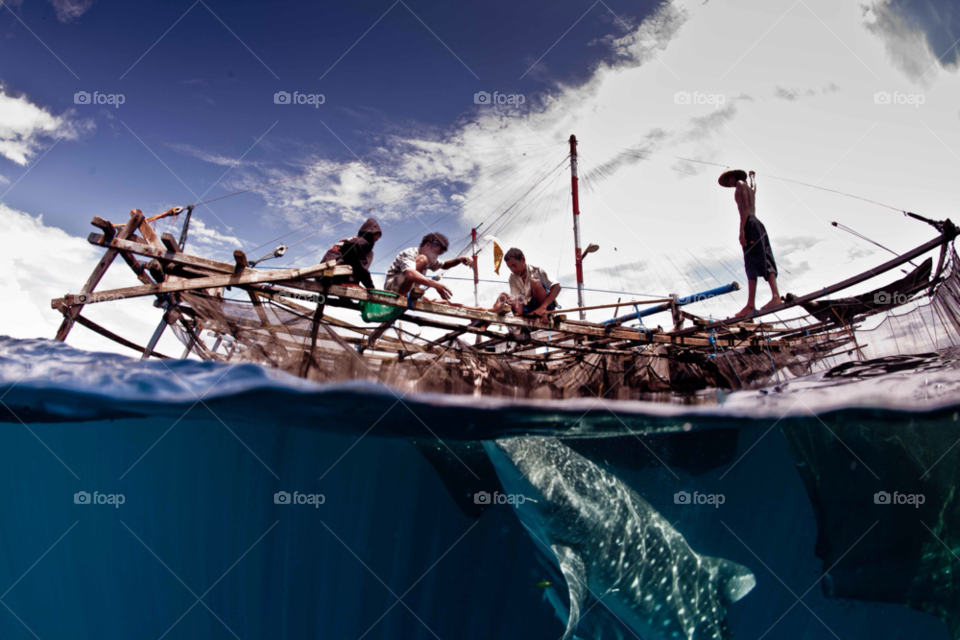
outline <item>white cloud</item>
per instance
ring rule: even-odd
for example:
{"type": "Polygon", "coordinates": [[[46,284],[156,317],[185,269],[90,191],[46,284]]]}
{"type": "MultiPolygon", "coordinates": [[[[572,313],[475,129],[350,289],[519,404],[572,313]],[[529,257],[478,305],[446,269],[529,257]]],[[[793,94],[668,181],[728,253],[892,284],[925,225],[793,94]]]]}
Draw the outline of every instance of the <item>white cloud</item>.
{"type": "Polygon", "coordinates": [[[49,0],[50,4],[54,7],[58,21],[64,23],[69,22],[79,17],[85,13],[92,7],[94,0],[49,0]]]}
{"type": "Polygon", "coordinates": [[[931,53],[927,35],[914,20],[891,7],[888,2],[878,2],[865,11],[868,18],[865,25],[868,30],[882,40],[891,62],[909,78],[916,82],[928,82],[933,79],[931,72],[937,65],[937,59],[931,53]]]}
{"type": "Polygon", "coordinates": [[[209,252],[217,252],[230,251],[243,248],[242,244],[236,236],[229,236],[222,234],[214,228],[206,225],[202,220],[196,216],[196,211],[194,217],[192,217],[188,234],[188,242],[192,244],[199,244],[204,251],[209,252]]]}
{"type": "Polygon", "coordinates": [[[884,43],[891,61],[915,82],[930,83],[933,69],[941,67],[955,72],[960,64],[960,52],[957,48],[957,35],[960,30],[960,15],[955,0],[875,0],[872,4],[863,8],[867,29],[879,37],[884,43]]]}
{"type": "Polygon", "coordinates": [[[231,167],[235,165],[240,166],[250,164],[247,160],[238,163],[237,158],[232,158],[218,154],[205,151],[189,144],[181,143],[172,143],[167,146],[176,151],[185,155],[196,158],[209,163],[227,167],[231,167]]]}
{"type": "Polygon", "coordinates": [[[61,137],[71,140],[77,139],[81,133],[90,130],[93,126],[92,122],[72,120],[72,113],[68,112],[60,116],[56,116],[46,109],[31,103],[26,95],[14,95],[4,86],[0,84],[0,155],[20,165],[25,165],[46,145],[51,144],[61,137]]]}
{"type": "MultiPolygon", "coordinates": [[[[0,225],[5,230],[0,236],[0,295],[5,313],[0,318],[0,334],[18,338],[53,338],[62,320],[60,313],[51,309],[50,301],[67,293],[77,293],[102,257],[104,250],[94,246],[57,228],[45,225],[40,215],[36,217],[0,205],[0,225]]],[[[83,312],[85,316],[125,338],[141,345],[146,344],[161,318],[161,312],[152,306],[152,297],[89,305],[83,312]]],[[[67,339],[70,344],[84,349],[115,352],[137,357],[137,353],[98,335],[79,325],[75,325],[67,339]]],[[[101,282],[99,291],[140,284],[123,260],[117,259],[101,282]]],[[[158,346],[158,350],[172,357],[179,357],[184,349],[168,330],[158,346]]]]}

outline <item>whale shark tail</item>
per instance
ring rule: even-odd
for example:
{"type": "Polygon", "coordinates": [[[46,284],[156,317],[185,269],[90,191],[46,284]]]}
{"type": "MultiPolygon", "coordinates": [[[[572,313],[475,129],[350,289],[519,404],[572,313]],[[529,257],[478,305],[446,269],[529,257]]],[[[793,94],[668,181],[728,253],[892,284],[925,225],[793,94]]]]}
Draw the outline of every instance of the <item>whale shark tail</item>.
{"type": "Polygon", "coordinates": [[[560,569],[566,581],[569,595],[569,610],[566,630],[561,640],[574,640],[587,590],[586,583],[586,569],[582,559],[571,548],[560,545],[552,545],[552,549],[557,558],[560,569]]]}
{"type": "Polygon", "coordinates": [[[706,556],[702,558],[704,570],[716,581],[717,589],[722,604],[727,605],[733,604],[749,593],[756,585],[756,579],[753,573],[746,567],[725,559],[706,556]]]}

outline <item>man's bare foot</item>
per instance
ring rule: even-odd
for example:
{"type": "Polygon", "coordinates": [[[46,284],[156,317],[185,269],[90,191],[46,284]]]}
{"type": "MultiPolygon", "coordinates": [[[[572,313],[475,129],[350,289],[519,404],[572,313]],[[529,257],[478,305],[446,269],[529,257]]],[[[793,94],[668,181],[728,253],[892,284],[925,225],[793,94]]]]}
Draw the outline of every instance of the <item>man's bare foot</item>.
{"type": "Polygon", "coordinates": [[[733,317],[741,318],[742,317],[747,317],[751,315],[755,312],[755,308],[751,305],[747,305],[733,317]]]}
{"type": "Polygon", "coordinates": [[[761,309],[767,309],[782,304],[782,300],[780,296],[774,296],[768,303],[764,305],[761,309]]]}

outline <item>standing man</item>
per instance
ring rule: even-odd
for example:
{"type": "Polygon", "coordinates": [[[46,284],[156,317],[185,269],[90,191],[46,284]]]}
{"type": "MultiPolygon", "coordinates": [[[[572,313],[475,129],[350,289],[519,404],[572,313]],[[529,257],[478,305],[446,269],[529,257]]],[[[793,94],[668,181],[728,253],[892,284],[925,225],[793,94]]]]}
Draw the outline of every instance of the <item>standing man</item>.
{"type": "Polygon", "coordinates": [[[782,304],[782,300],[779,294],[777,281],[778,271],[766,229],[756,216],[756,191],[755,174],[752,170],[748,175],[743,170],[732,170],[720,175],[720,186],[735,188],[735,199],[740,217],[739,234],[739,241],[743,251],[745,269],[748,282],[748,301],[745,307],[737,313],[735,317],[749,317],[755,312],[757,281],[762,279],[767,281],[771,291],[771,300],[761,308],[765,309],[782,304]]]}

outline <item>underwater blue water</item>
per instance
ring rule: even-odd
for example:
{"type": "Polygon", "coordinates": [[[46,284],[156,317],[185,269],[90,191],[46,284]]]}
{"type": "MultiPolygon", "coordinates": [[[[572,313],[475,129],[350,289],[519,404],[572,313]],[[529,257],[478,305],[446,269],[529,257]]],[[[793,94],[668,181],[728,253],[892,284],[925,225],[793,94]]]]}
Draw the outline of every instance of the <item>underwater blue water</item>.
{"type": "MultiPolygon", "coordinates": [[[[767,390],[703,396],[698,404],[599,401],[515,402],[469,397],[405,396],[368,384],[322,386],[249,365],[149,361],[81,351],[53,341],[0,339],[0,638],[113,638],[560,639],[567,621],[550,601],[568,601],[564,579],[549,564],[543,543],[517,517],[530,505],[477,508],[474,492],[504,490],[477,441],[508,437],[544,436],[610,482],[621,483],[700,555],[725,559],[752,571],[757,586],[726,608],[727,637],[800,640],[943,639],[957,638],[960,591],[952,582],[960,551],[960,514],[955,497],[960,434],[960,378],[952,354],[929,355],[822,374],[767,390]],[[277,504],[276,493],[323,495],[323,504],[277,504]],[[874,494],[885,491],[896,497],[923,495],[923,505],[876,503],[874,494]],[[682,504],[682,491],[696,497],[723,496],[723,504],[682,504]],[[83,491],[97,497],[122,495],[123,504],[84,504],[83,491]]],[[[574,509],[555,521],[541,520],[545,530],[572,516],[580,551],[598,554],[603,518],[619,507],[591,490],[589,478],[569,478],[574,509]]],[[[578,637],[655,639],[615,617],[605,602],[626,595],[626,582],[587,597],[578,637]]],[[[670,609],[664,593],[649,592],[670,609]]],[[[681,580],[689,567],[674,567],[681,580]]]]}

